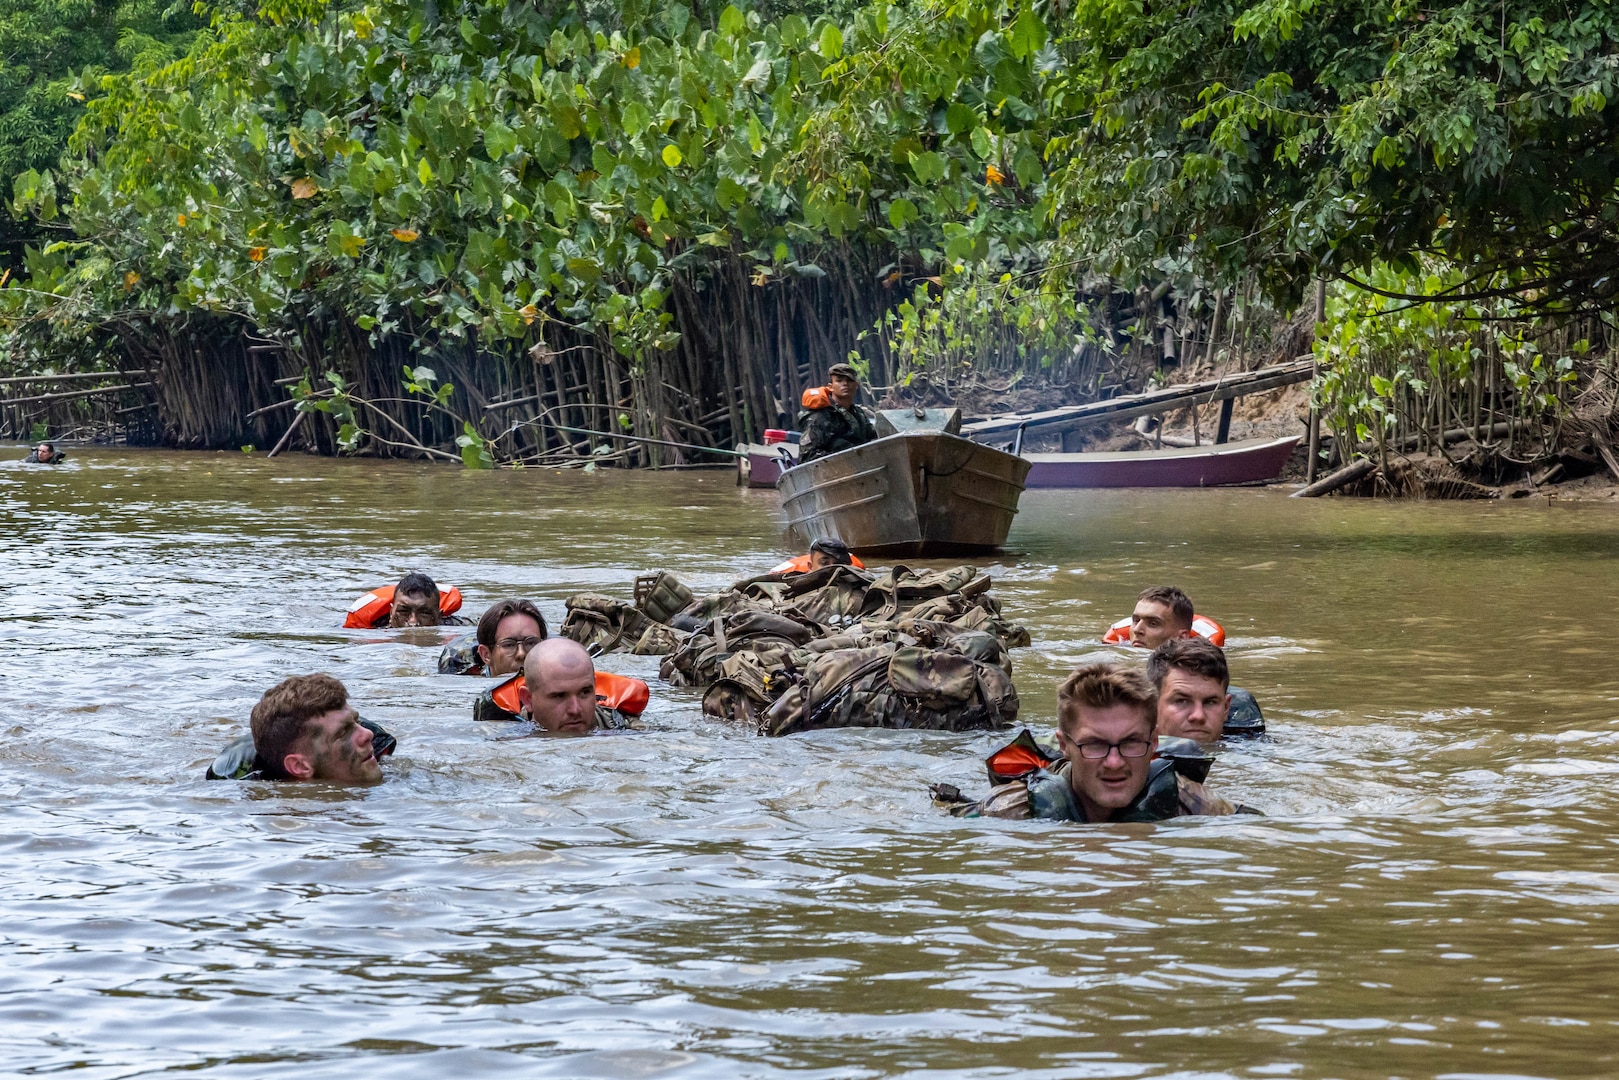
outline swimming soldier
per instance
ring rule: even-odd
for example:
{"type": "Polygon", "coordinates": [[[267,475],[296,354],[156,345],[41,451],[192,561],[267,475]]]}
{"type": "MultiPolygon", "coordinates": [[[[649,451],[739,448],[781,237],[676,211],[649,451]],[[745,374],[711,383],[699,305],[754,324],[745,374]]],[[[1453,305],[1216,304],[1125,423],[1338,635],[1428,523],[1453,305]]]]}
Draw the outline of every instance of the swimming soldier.
{"type": "Polygon", "coordinates": [[[802,397],[803,410],[797,419],[800,432],[799,459],[800,464],[872,441],[877,437],[872,416],[854,402],[860,386],[857,371],[848,363],[838,363],[829,367],[829,379],[826,387],[807,390],[802,397]]]}
{"type": "Polygon", "coordinates": [[[1265,727],[1256,701],[1248,691],[1230,686],[1228,666],[1223,650],[1200,637],[1170,639],[1155,649],[1149,658],[1146,673],[1158,695],[1157,726],[1160,735],[1185,738],[1207,745],[1225,736],[1264,734],[1265,727]]]}
{"type": "Polygon", "coordinates": [[[1128,643],[1134,646],[1153,650],[1168,640],[1193,636],[1194,608],[1191,600],[1182,590],[1173,586],[1152,586],[1140,593],[1129,620],[1128,643]]]}
{"type": "Polygon", "coordinates": [[[544,617],[534,603],[525,599],[505,599],[489,607],[478,620],[476,632],[453,640],[442,648],[438,662],[438,673],[443,674],[490,676],[507,675],[521,670],[528,651],[548,636],[544,617]]]}
{"type": "Polygon", "coordinates": [[[361,719],[349,704],[345,686],[328,674],[289,677],[265,693],[251,712],[251,734],[235,740],[220,753],[206,771],[207,779],[253,779],[326,782],[335,784],[368,785],[382,782],[380,758],[392,754],[397,741],[378,725],[361,719]]]}
{"type": "Polygon", "coordinates": [[[853,554],[845,543],[835,538],[823,538],[813,541],[807,554],[793,557],[771,568],[768,573],[781,575],[807,573],[833,566],[851,566],[864,569],[865,564],[853,554]]]}
{"type": "Polygon", "coordinates": [[[535,734],[577,736],[599,731],[641,729],[638,717],[647,702],[647,686],[641,680],[609,675],[598,675],[588,651],[572,639],[563,637],[546,639],[528,649],[521,674],[481,694],[474,705],[475,721],[530,721],[536,728],[535,734]]]}
{"type": "Polygon", "coordinates": [[[42,441],[21,460],[25,463],[33,463],[56,464],[65,460],[66,454],[56,450],[51,442],[42,441]]]}
{"type": "Polygon", "coordinates": [[[1060,758],[1049,757],[1025,730],[1013,743],[991,755],[988,766],[995,785],[982,801],[967,801],[953,785],[934,785],[934,797],[958,816],[1050,819],[1092,823],[1157,821],[1180,816],[1215,816],[1250,811],[1209,793],[1202,784],[1212,760],[1187,740],[1157,738],[1157,695],[1144,674],[1108,662],[1078,667],[1058,688],[1060,758]]]}
{"type": "Polygon", "coordinates": [[[463,601],[459,590],[452,587],[444,590],[428,575],[417,572],[405,574],[397,585],[380,587],[363,594],[352,603],[345,619],[344,628],[377,628],[430,627],[442,625],[470,625],[470,620],[456,615],[463,601]]]}

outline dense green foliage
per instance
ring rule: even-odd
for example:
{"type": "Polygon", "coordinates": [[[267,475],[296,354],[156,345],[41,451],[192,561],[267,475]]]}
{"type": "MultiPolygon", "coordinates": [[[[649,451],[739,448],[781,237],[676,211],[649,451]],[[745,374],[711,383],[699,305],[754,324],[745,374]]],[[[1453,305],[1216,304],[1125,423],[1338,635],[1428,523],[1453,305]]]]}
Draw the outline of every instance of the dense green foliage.
{"type": "Polygon", "coordinates": [[[1485,0],[1218,0],[1193,4],[1079,3],[1069,26],[1074,85],[1087,120],[1064,145],[1076,150],[1060,187],[1076,250],[1113,272],[1128,273],[1167,259],[1210,273],[1254,267],[1278,295],[1296,297],[1313,273],[1355,273],[1383,259],[1414,273],[1418,254],[1442,256],[1463,269],[1451,293],[1512,292],[1544,305],[1606,305],[1614,294],[1619,214],[1619,96],[1616,92],[1619,15],[1611,4],[1485,0]]]}
{"type": "MultiPolygon", "coordinates": [[[[311,324],[353,326],[374,335],[521,347],[560,334],[602,334],[637,367],[672,343],[671,284],[740,260],[757,286],[825,275],[820,255],[839,244],[888,252],[885,284],[910,299],[878,328],[891,352],[921,366],[945,351],[958,367],[990,353],[1047,362],[1087,325],[1086,298],[1134,288],[1142,326],[1161,298],[1207,312],[1210,289],[1256,281],[1277,304],[1295,302],[1317,276],[1341,276],[1396,295],[1438,295],[1467,305],[1434,322],[1509,315],[1525,303],[1544,313],[1608,307],[1619,277],[1618,17],[1610,3],[1479,0],[1223,0],[1153,4],[1116,0],[921,0],[757,5],[640,0],[628,4],[275,0],[251,16],[221,15],[183,61],[108,83],[88,108],[61,169],[24,172],[17,204],[65,226],[63,239],[30,257],[31,281],[5,296],[13,328],[48,318],[54,335],[112,320],[163,320],[199,311],[223,314],[290,341],[311,324]]],[[[1370,389],[1352,424],[1375,420],[1370,389]]],[[[1353,371],[1357,388],[1390,373],[1353,371]]],[[[1377,351],[1344,346],[1335,363],[1377,351]]]]}
{"type": "MultiPolygon", "coordinates": [[[[864,11],[851,28],[793,13],[773,24],[729,6],[708,21],[677,4],[647,14],[616,9],[613,20],[635,29],[609,31],[567,6],[554,15],[530,7],[473,1],[440,6],[435,21],[414,4],[380,4],[357,11],[270,11],[263,20],[230,22],[196,55],[144,80],[123,80],[92,106],[77,139],[81,165],[57,179],[73,187],[72,223],[81,238],[35,259],[36,281],[88,304],[233,311],[268,329],[312,313],[345,317],[384,334],[406,326],[491,339],[525,336],[548,320],[608,328],[626,355],[668,344],[663,303],[670,273],[696,267],[713,251],[754,260],[756,279],[824,273],[801,252],[856,237],[959,262],[988,253],[992,237],[1023,228],[1042,173],[1035,142],[985,127],[995,101],[962,91],[962,73],[931,78],[864,117],[869,130],[882,130],[882,153],[848,153],[824,115],[838,107],[845,49],[877,48],[889,32],[884,8],[864,11]]],[[[1033,55],[1008,12],[987,7],[972,16],[990,37],[1005,34],[999,74],[1034,99],[1033,55]]],[[[43,177],[23,194],[48,210],[51,181],[43,177]]]]}
{"type": "MultiPolygon", "coordinates": [[[[129,71],[149,71],[182,55],[203,23],[186,4],[170,5],[158,0],[3,0],[0,4],[0,194],[9,195],[18,174],[54,167],[83,111],[83,101],[100,92],[102,76],[129,71]]],[[[0,223],[0,237],[33,235],[31,231],[0,223]]]]}

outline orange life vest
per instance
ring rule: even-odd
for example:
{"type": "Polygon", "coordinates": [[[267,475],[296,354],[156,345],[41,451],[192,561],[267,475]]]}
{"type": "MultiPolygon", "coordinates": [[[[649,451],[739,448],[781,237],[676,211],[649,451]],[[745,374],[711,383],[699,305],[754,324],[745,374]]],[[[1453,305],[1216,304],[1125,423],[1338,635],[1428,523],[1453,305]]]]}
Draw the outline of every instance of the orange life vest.
{"type": "MultiPolygon", "coordinates": [[[[811,555],[806,554],[791,558],[770,569],[767,573],[774,574],[805,573],[810,570],[811,555]]],[[[858,568],[865,569],[865,564],[856,556],[851,555],[851,565],[858,568]]]]}
{"type": "Polygon", "coordinates": [[[834,403],[828,387],[823,386],[809,388],[804,391],[801,397],[801,404],[804,409],[814,411],[829,407],[834,403]]]}
{"type": "MultiPolygon", "coordinates": [[[[1224,646],[1226,638],[1223,628],[1211,619],[1198,615],[1193,616],[1192,631],[1220,648],[1224,646]]],[[[1130,644],[1131,640],[1130,630],[1132,618],[1126,617],[1111,625],[1104,636],[1103,641],[1110,644],[1130,644]]]]}
{"type": "MultiPolygon", "coordinates": [[[[343,624],[344,628],[376,628],[386,625],[389,619],[396,586],[387,585],[373,589],[357,598],[351,605],[343,624]]],[[[463,599],[457,587],[441,587],[439,603],[441,614],[447,616],[454,614],[461,608],[463,599]]]]}
{"type": "MultiPolygon", "coordinates": [[[[600,672],[595,673],[597,705],[603,705],[632,717],[638,716],[645,710],[650,698],[648,685],[640,679],[600,672]]],[[[491,697],[497,706],[509,713],[520,716],[522,709],[519,691],[523,678],[522,673],[517,673],[491,691],[491,697]]]]}

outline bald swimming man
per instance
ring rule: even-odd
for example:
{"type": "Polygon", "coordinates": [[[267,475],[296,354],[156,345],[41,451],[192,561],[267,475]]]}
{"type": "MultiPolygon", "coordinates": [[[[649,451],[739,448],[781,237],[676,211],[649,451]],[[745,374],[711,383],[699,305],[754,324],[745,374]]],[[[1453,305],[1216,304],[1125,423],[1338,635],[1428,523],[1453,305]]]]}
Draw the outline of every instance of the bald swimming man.
{"type": "Polygon", "coordinates": [[[610,730],[638,730],[643,727],[638,718],[647,701],[646,686],[640,680],[608,675],[598,680],[592,659],[583,647],[569,638],[557,637],[538,642],[527,651],[521,674],[481,694],[474,705],[475,721],[529,721],[535,726],[534,734],[575,736],[610,730]]]}

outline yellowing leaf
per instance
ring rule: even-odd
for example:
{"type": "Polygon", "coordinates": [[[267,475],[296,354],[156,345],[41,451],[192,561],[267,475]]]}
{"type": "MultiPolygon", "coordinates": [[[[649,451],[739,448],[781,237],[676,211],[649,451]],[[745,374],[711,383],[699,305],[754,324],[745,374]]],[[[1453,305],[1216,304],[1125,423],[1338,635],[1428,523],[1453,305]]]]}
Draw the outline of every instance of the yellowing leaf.
{"type": "Polygon", "coordinates": [[[317,184],[312,178],[302,177],[292,181],[290,187],[294,199],[306,199],[311,198],[320,191],[317,184]]]}
{"type": "Polygon", "coordinates": [[[76,91],[67,91],[66,96],[76,101],[83,102],[85,99],[85,95],[76,91]]]}
{"type": "Polygon", "coordinates": [[[641,59],[641,55],[639,47],[633,47],[624,53],[623,58],[622,57],[624,66],[630,69],[634,69],[638,67],[641,59]]]}
{"type": "Polygon", "coordinates": [[[344,255],[354,257],[358,255],[366,242],[365,238],[352,235],[338,236],[338,243],[344,255]]]}
{"type": "Polygon", "coordinates": [[[417,230],[405,228],[396,228],[391,230],[391,233],[395,239],[403,243],[409,243],[415,241],[420,236],[417,230]]]}
{"type": "Polygon", "coordinates": [[[998,186],[1004,184],[1006,176],[992,164],[986,166],[985,180],[989,184],[998,186]]]}
{"type": "Polygon", "coordinates": [[[661,157],[665,164],[670,168],[678,167],[683,161],[683,155],[677,146],[671,143],[665,146],[661,153],[661,157]]]}
{"type": "Polygon", "coordinates": [[[189,217],[183,213],[177,214],[177,223],[180,227],[184,227],[187,223],[189,217]]]}
{"type": "Polygon", "coordinates": [[[266,246],[256,246],[248,248],[248,256],[251,261],[257,262],[261,261],[265,258],[267,251],[266,246]]]}
{"type": "Polygon", "coordinates": [[[537,309],[534,304],[529,304],[521,308],[518,313],[523,319],[526,324],[532,324],[537,317],[538,313],[537,309]]]}
{"type": "Polygon", "coordinates": [[[126,291],[131,290],[141,281],[141,276],[137,273],[133,271],[128,271],[124,277],[124,286],[126,291]]]}

